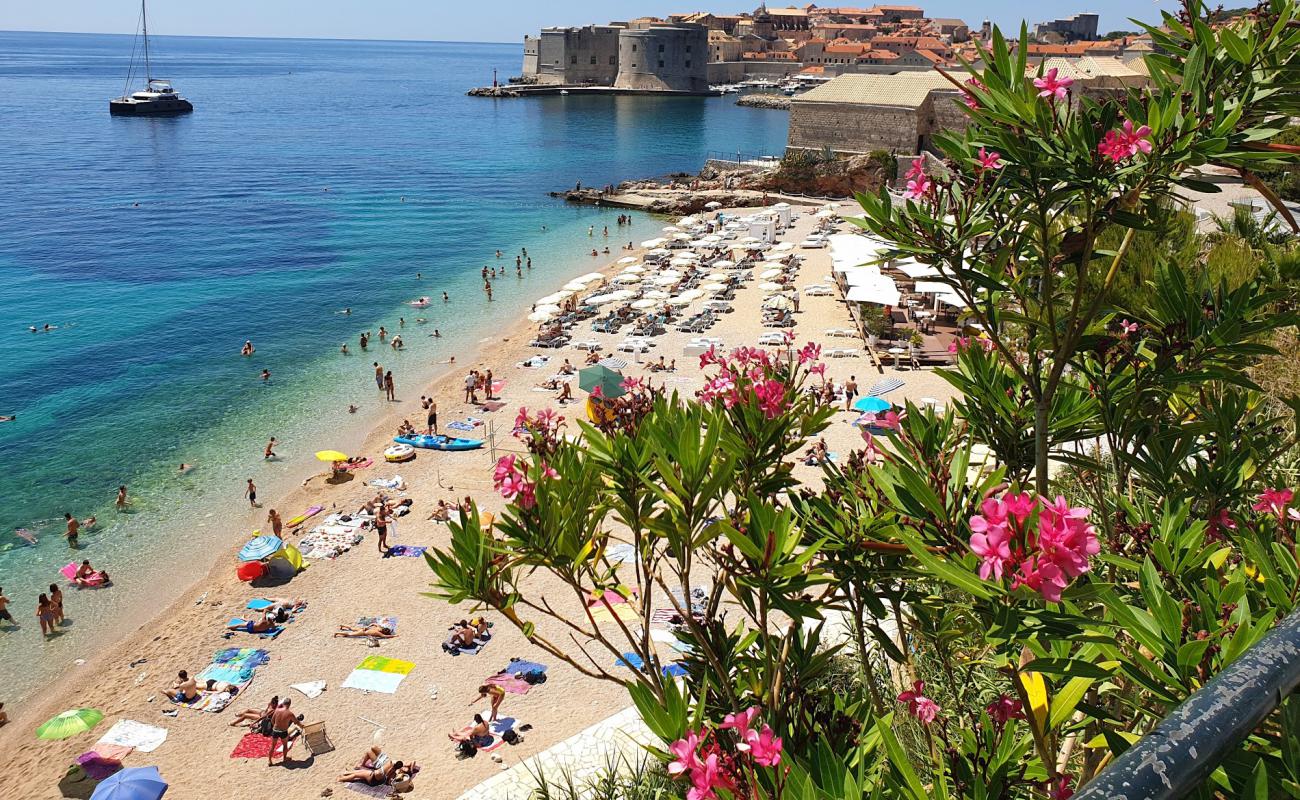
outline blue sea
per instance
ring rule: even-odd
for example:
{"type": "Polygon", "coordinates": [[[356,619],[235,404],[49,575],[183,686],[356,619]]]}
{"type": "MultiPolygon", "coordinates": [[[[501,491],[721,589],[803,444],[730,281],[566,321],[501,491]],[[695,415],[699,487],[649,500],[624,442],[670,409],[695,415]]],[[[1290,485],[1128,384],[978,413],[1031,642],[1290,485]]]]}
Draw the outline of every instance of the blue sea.
{"type": "Polygon", "coordinates": [[[252,477],[270,499],[311,470],[314,450],[355,445],[379,413],[368,355],[342,356],[339,346],[383,325],[402,334],[408,349],[371,351],[393,369],[399,388],[422,386],[449,355],[467,352],[521,316],[531,301],[608,259],[591,259],[587,226],[611,228],[610,247],[651,237],[664,223],[639,214],[631,230],[615,226],[617,211],[567,206],[545,195],[551,190],[699,169],[707,151],[780,153],[786,136],[786,113],[735,107],[734,98],[564,97],[499,100],[466,97],[465,89],[519,72],[519,45],[154,37],[154,73],[171,79],[197,108],[191,116],[152,119],[110,117],[106,103],[123,91],[134,39],[126,36],[0,32],[0,414],[18,416],[0,427],[0,584],[23,628],[0,633],[0,699],[12,704],[124,626],[141,624],[212,563],[213,555],[259,522],[242,498],[244,479],[252,477]],[[73,557],[110,569],[116,588],[94,593],[67,591],[68,629],[44,642],[33,617],[36,598],[73,557]],[[491,304],[481,292],[480,268],[507,263],[523,247],[533,258],[532,272],[499,280],[491,304]],[[64,512],[100,520],[73,554],[62,538],[64,512]],[[263,462],[261,450],[271,435],[280,439],[280,461],[263,462]],[[112,509],[117,486],[128,485],[131,503],[124,514],[112,509]],[[436,299],[424,313],[406,304],[424,294],[436,299]],[[36,534],[34,547],[13,533],[22,527],[36,534]],[[245,339],[257,347],[250,359],[238,355],[245,339]]]}

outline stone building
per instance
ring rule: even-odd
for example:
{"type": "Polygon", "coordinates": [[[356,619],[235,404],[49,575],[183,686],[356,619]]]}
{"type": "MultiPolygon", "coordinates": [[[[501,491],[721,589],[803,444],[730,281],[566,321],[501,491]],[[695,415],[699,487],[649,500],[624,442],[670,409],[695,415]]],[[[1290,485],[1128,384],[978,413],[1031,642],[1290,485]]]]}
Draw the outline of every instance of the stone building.
{"type": "Polygon", "coordinates": [[[788,150],[831,151],[839,155],[857,155],[880,150],[896,155],[911,155],[931,150],[933,134],[943,130],[964,129],[966,117],[958,106],[959,92],[943,77],[933,72],[902,72],[894,75],[866,74],[846,74],[792,99],[789,121],[788,150]]]}
{"type": "Polygon", "coordinates": [[[617,88],[652,91],[708,92],[707,65],[710,57],[708,30],[702,26],[693,24],[664,23],[635,24],[618,33],[617,74],[612,84],[617,88]]]}
{"type": "Polygon", "coordinates": [[[619,35],[625,28],[619,25],[592,25],[583,27],[562,27],[544,28],[536,39],[525,38],[524,78],[535,75],[537,83],[547,85],[585,85],[608,86],[614,83],[618,70],[619,35]],[[535,46],[535,54],[530,54],[530,46],[535,46]]]}
{"type": "Polygon", "coordinates": [[[1034,33],[1035,37],[1046,40],[1056,37],[1065,42],[1085,40],[1093,40],[1097,38],[1099,18],[1098,14],[1092,13],[1079,13],[1068,17],[1037,23],[1034,27],[1034,33]]]}

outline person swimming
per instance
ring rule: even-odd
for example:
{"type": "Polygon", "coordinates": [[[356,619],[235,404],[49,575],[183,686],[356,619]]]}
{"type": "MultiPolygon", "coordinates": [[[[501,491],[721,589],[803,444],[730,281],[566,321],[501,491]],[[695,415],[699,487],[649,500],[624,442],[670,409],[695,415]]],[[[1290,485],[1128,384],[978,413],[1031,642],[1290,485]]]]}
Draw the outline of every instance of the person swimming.
{"type": "Polygon", "coordinates": [[[241,349],[241,356],[250,356],[256,351],[250,339],[246,341],[241,349]]]}

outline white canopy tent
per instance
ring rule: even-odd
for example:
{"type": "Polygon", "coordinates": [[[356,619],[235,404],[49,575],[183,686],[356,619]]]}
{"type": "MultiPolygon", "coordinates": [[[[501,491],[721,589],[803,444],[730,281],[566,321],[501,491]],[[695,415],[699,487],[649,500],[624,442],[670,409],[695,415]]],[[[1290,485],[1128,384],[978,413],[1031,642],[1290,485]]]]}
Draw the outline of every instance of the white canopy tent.
{"type": "Polygon", "coordinates": [[[853,302],[859,302],[870,303],[885,306],[897,306],[901,301],[901,296],[893,281],[883,277],[880,281],[868,284],[850,287],[846,299],[853,302]]]}

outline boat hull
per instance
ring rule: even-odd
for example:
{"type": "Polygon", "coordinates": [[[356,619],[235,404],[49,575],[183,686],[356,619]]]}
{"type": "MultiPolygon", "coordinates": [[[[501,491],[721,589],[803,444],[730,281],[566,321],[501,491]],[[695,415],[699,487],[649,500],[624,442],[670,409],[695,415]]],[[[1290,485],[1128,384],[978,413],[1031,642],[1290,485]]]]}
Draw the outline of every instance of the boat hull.
{"type": "Polygon", "coordinates": [[[419,448],[449,451],[460,451],[477,449],[485,445],[482,440],[463,439],[456,437],[416,435],[418,436],[399,436],[394,438],[395,442],[419,448]]]}
{"type": "Polygon", "coordinates": [[[109,102],[110,114],[116,116],[172,116],[191,113],[193,109],[192,103],[182,98],[171,100],[143,101],[116,99],[109,102]]]}

